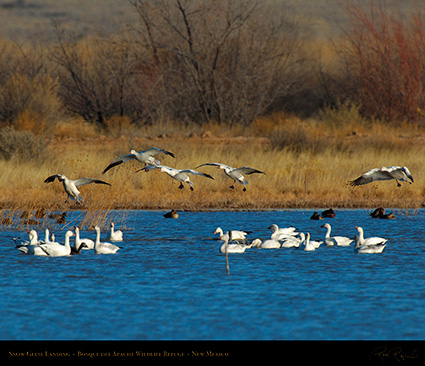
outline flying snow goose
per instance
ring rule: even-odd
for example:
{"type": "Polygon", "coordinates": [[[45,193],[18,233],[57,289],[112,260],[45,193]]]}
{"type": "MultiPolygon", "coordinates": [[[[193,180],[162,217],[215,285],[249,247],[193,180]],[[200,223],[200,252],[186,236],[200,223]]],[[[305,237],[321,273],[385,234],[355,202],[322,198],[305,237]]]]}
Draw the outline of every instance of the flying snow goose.
{"type": "Polygon", "coordinates": [[[110,226],[111,227],[110,232],[109,240],[114,241],[122,241],[123,239],[123,234],[121,230],[114,230],[114,223],[111,223],[110,226]]]}
{"type": "Polygon", "coordinates": [[[85,249],[94,249],[95,242],[91,239],[87,238],[82,239],[80,236],[80,232],[79,227],[75,226],[74,228],[75,234],[75,249],[78,250],[79,250],[83,243],[84,244],[86,245],[82,248],[85,249]]]}
{"type": "Polygon", "coordinates": [[[153,166],[148,166],[144,168],[137,171],[137,172],[143,170],[147,171],[152,169],[159,169],[160,172],[164,172],[168,174],[172,178],[180,182],[179,190],[184,188],[183,183],[187,183],[190,187],[190,190],[194,191],[193,184],[190,180],[189,175],[199,175],[214,180],[214,178],[207,174],[199,172],[195,170],[189,169],[182,170],[168,167],[169,166],[157,165],[153,166]]]}
{"type": "Polygon", "coordinates": [[[330,236],[331,232],[331,225],[327,223],[321,226],[322,227],[327,229],[326,235],[325,233],[324,243],[329,246],[337,245],[338,246],[349,246],[353,240],[348,237],[338,236],[334,236],[332,237],[330,236]]]}
{"type": "Polygon", "coordinates": [[[262,249],[277,249],[281,247],[281,243],[277,240],[268,239],[264,241],[261,241],[263,240],[256,238],[258,239],[253,240],[251,244],[254,247],[262,249]]]}
{"type": "Polygon", "coordinates": [[[72,231],[68,230],[65,235],[65,241],[64,245],[54,242],[42,244],[39,245],[42,249],[44,251],[48,254],[48,256],[56,257],[63,256],[68,256],[71,254],[70,237],[75,235],[72,231]]]}
{"type": "Polygon", "coordinates": [[[349,182],[352,186],[364,185],[370,183],[374,181],[385,180],[396,180],[398,188],[401,186],[400,181],[408,182],[410,184],[414,182],[413,178],[410,172],[407,167],[393,166],[387,167],[375,168],[365,173],[361,176],[354,180],[349,182]]]}
{"type": "MultiPolygon", "coordinates": [[[[237,230],[231,230],[231,236],[233,241],[243,241],[243,243],[246,239],[246,235],[248,235],[248,232],[237,230]]],[[[214,232],[214,234],[219,234],[219,240],[226,241],[224,240],[229,240],[229,232],[228,230],[225,234],[222,229],[223,228],[218,227],[217,228],[214,232]]]]}
{"type": "Polygon", "coordinates": [[[113,254],[117,252],[120,248],[119,246],[106,242],[101,242],[100,239],[100,227],[96,225],[95,228],[97,234],[95,243],[94,250],[96,254],[113,254]]]}
{"type": "Polygon", "coordinates": [[[136,150],[131,150],[129,154],[121,156],[116,159],[106,167],[102,173],[103,174],[112,168],[125,162],[130,161],[135,159],[140,162],[145,164],[146,166],[151,165],[160,165],[161,162],[154,157],[158,154],[161,153],[172,156],[174,158],[174,154],[168,151],[154,147],[147,150],[138,152],[134,151],[136,150]]]}
{"type": "Polygon", "coordinates": [[[355,253],[364,253],[371,254],[378,253],[382,253],[385,247],[386,247],[386,243],[371,245],[361,245],[359,238],[359,234],[355,236],[356,244],[354,248],[355,253]]]}
{"type": "Polygon", "coordinates": [[[92,183],[110,185],[110,184],[101,180],[87,177],[81,178],[76,180],[72,180],[61,174],[55,174],[45,179],[44,183],[49,183],[54,182],[55,179],[63,183],[64,189],[68,196],[66,203],[67,203],[69,199],[73,200],[79,203],[84,199],[80,195],[78,188],[84,185],[90,184],[92,183]]]}
{"type": "Polygon", "coordinates": [[[235,188],[235,182],[237,182],[244,186],[243,191],[246,191],[246,185],[248,184],[248,180],[242,175],[245,174],[250,175],[255,173],[262,174],[266,174],[259,170],[252,168],[244,166],[245,167],[235,168],[231,167],[224,164],[218,163],[206,163],[200,165],[195,168],[196,169],[202,166],[216,166],[219,168],[224,170],[224,173],[234,181],[232,186],[230,186],[231,190],[235,188]]]}
{"type": "Polygon", "coordinates": [[[372,237],[364,238],[364,231],[362,227],[356,226],[356,228],[359,234],[358,236],[360,245],[377,245],[386,243],[388,239],[387,239],[380,237],[372,237]]]}
{"type": "Polygon", "coordinates": [[[292,237],[296,236],[298,233],[294,231],[296,230],[294,227],[280,228],[275,224],[273,224],[268,228],[272,230],[271,239],[274,240],[281,240],[292,237]]]}

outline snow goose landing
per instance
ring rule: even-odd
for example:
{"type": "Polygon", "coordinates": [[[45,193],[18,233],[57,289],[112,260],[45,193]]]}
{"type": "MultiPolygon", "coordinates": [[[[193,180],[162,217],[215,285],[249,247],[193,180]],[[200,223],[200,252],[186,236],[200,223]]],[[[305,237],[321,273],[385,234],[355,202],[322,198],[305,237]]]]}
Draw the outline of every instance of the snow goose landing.
{"type": "Polygon", "coordinates": [[[349,182],[352,186],[364,185],[370,183],[374,181],[385,180],[396,180],[398,188],[401,186],[400,181],[408,182],[410,184],[414,182],[413,178],[410,172],[407,167],[403,166],[404,167],[396,166],[389,167],[376,168],[369,171],[365,173],[361,176],[354,180],[349,182]]]}
{"type": "Polygon", "coordinates": [[[262,174],[266,174],[263,172],[253,168],[247,167],[234,168],[220,163],[206,163],[200,165],[195,168],[196,169],[202,166],[216,166],[219,168],[224,170],[224,173],[234,181],[232,186],[230,186],[231,190],[235,188],[235,182],[237,182],[244,186],[243,191],[246,191],[246,185],[248,184],[248,180],[242,175],[245,174],[250,175],[255,173],[262,174]]]}
{"type": "Polygon", "coordinates": [[[114,230],[114,223],[111,223],[110,226],[111,227],[110,232],[109,240],[114,241],[123,241],[123,234],[121,230],[114,230]]]}
{"type": "Polygon", "coordinates": [[[377,245],[386,243],[388,239],[387,239],[380,237],[374,237],[364,238],[364,231],[362,227],[360,227],[356,226],[357,231],[359,232],[358,239],[360,245],[377,245]]]}
{"type": "Polygon", "coordinates": [[[95,243],[94,250],[96,254],[113,254],[117,252],[120,248],[120,247],[110,243],[100,241],[100,227],[96,225],[95,228],[97,234],[95,243]]]}
{"type": "Polygon", "coordinates": [[[123,163],[134,159],[146,165],[160,165],[160,161],[154,158],[157,154],[161,153],[172,156],[174,158],[174,154],[168,151],[154,147],[153,147],[145,151],[136,152],[135,150],[131,150],[129,154],[121,156],[116,159],[106,167],[102,173],[103,174],[112,168],[123,163]]]}
{"type": "Polygon", "coordinates": [[[76,180],[72,180],[61,174],[55,174],[45,179],[44,183],[49,183],[54,182],[55,179],[63,183],[64,189],[68,196],[66,203],[68,203],[68,199],[74,200],[78,205],[83,200],[78,189],[81,186],[93,183],[100,184],[110,185],[110,184],[101,180],[97,179],[84,177],[76,180]]]}
{"type": "Polygon", "coordinates": [[[322,227],[327,229],[324,240],[325,244],[329,246],[337,245],[338,246],[349,246],[353,240],[347,237],[339,236],[335,236],[331,237],[330,235],[331,231],[331,225],[327,223],[321,226],[322,227]]]}
{"type": "Polygon", "coordinates": [[[168,174],[172,178],[180,182],[179,190],[184,188],[183,183],[190,185],[190,190],[194,191],[193,184],[190,180],[189,175],[199,175],[214,180],[214,178],[207,174],[195,171],[191,169],[181,170],[161,165],[156,165],[154,166],[148,166],[144,168],[137,171],[136,172],[143,170],[147,171],[152,169],[159,169],[160,172],[164,172],[168,174]]]}

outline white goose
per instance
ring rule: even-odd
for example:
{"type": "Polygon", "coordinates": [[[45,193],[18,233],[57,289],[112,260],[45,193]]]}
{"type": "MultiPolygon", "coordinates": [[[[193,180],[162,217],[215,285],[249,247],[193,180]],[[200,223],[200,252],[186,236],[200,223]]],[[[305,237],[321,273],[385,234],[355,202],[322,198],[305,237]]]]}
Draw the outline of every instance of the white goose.
{"type": "Polygon", "coordinates": [[[86,177],[75,180],[68,179],[65,175],[59,174],[55,174],[45,179],[44,183],[49,183],[54,182],[55,179],[63,183],[64,189],[68,196],[67,200],[64,202],[68,203],[70,199],[79,203],[83,200],[78,189],[81,186],[93,183],[100,184],[110,185],[110,184],[101,180],[92,178],[88,178],[86,177]]]}
{"type": "Polygon", "coordinates": [[[68,230],[65,235],[65,241],[64,245],[63,245],[59,243],[53,242],[42,244],[39,245],[40,248],[48,254],[48,256],[56,257],[63,256],[68,256],[71,254],[70,237],[75,235],[72,231],[68,230]]]}
{"type": "Polygon", "coordinates": [[[277,240],[268,239],[264,241],[261,241],[263,240],[256,238],[258,239],[253,240],[251,244],[254,247],[262,249],[277,249],[281,247],[281,243],[277,240]]]}
{"type": "Polygon", "coordinates": [[[21,242],[21,244],[16,245],[16,248],[23,253],[28,255],[43,256],[47,256],[48,254],[39,247],[40,242],[39,242],[37,233],[35,230],[31,230],[28,234],[30,240],[28,241],[21,242]]]}
{"type": "Polygon", "coordinates": [[[310,233],[306,233],[306,237],[304,247],[304,251],[313,251],[317,248],[310,242],[310,233]]]}
{"type": "Polygon", "coordinates": [[[110,226],[111,226],[109,240],[114,241],[123,241],[123,232],[120,230],[114,230],[114,223],[111,223],[110,226]]]}
{"type": "Polygon", "coordinates": [[[190,185],[190,190],[194,191],[193,184],[190,180],[189,175],[198,175],[214,180],[214,178],[207,174],[199,172],[195,170],[189,169],[181,170],[162,165],[151,165],[137,171],[138,172],[144,170],[146,171],[155,169],[159,169],[160,172],[164,172],[168,174],[172,178],[180,182],[179,190],[184,188],[183,183],[190,185]]]}
{"type": "MultiPolygon", "coordinates": [[[[248,235],[248,233],[243,231],[237,230],[231,230],[231,234],[232,238],[231,240],[236,241],[243,241],[243,243],[246,239],[246,235],[248,235]]],[[[214,232],[214,234],[219,234],[219,240],[226,241],[224,240],[229,240],[229,232],[228,230],[225,234],[222,229],[223,228],[218,227],[217,228],[214,232]]]]}
{"type": "Polygon", "coordinates": [[[82,248],[85,249],[94,249],[95,243],[92,239],[87,238],[81,239],[80,236],[80,232],[79,227],[75,226],[74,228],[75,234],[75,249],[78,251],[81,245],[84,243],[86,245],[82,248]]]}
{"type": "Polygon", "coordinates": [[[235,181],[244,186],[243,191],[246,191],[246,185],[248,184],[248,180],[242,175],[245,174],[250,175],[256,173],[261,174],[265,174],[265,173],[256,169],[244,166],[239,168],[234,168],[224,164],[220,163],[207,163],[197,166],[196,168],[203,166],[216,166],[224,171],[225,174],[233,180],[233,185],[229,187],[234,190],[235,186],[235,181]]]}
{"type": "Polygon", "coordinates": [[[331,225],[327,223],[323,225],[320,227],[326,228],[327,230],[326,235],[325,233],[324,243],[329,246],[337,245],[338,246],[349,246],[353,241],[350,237],[336,236],[330,237],[331,231],[331,225]]]}
{"type": "Polygon", "coordinates": [[[362,227],[355,226],[359,234],[358,236],[358,240],[361,246],[362,245],[377,245],[386,243],[388,239],[387,239],[380,237],[374,237],[364,238],[364,231],[362,227]]]}
{"type": "Polygon", "coordinates": [[[363,185],[370,183],[374,181],[385,180],[396,180],[398,188],[401,186],[400,181],[406,182],[410,183],[410,184],[414,182],[413,178],[408,168],[404,166],[403,167],[397,166],[391,166],[387,167],[375,168],[365,173],[356,179],[348,183],[353,186],[363,185]]]}
{"type": "Polygon", "coordinates": [[[294,231],[296,230],[294,227],[280,228],[275,224],[273,224],[268,228],[272,230],[271,239],[274,240],[282,240],[288,238],[295,237],[298,233],[294,231]]]}
{"type": "Polygon", "coordinates": [[[243,244],[235,243],[229,244],[229,241],[233,240],[232,233],[233,235],[233,231],[231,231],[228,236],[227,235],[224,239],[224,243],[220,248],[220,252],[223,253],[243,253],[248,249],[253,247],[254,246],[254,242],[250,244],[243,244]]]}
{"type": "Polygon", "coordinates": [[[385,247],[386,247],[386,243],[370,245],[361,245],[358,234],[355,236],[356,244],[354,249],[355,253],[364,253],[371,254],[378,253],[382,253],[385,247]]]}
{"type": "Polygon", "coordinates": [[[101,242],[100,239],[100,227],[96,225],[95,228],[97,234],[95,243],[94,250],[96,254],[113,254],[117,252],[117,251],[121,248],[113,244],[106,242],[101,242]]]}
{"type": "Polygon", "coordinates": [[[281,248],[291,248],[293,247],[298,248],[305,240],[305,235],[304,233],[300,233],[299,235],[300,237],[298,238],[294,236],[292,237],[288,237],[282,240],[281,248]]]}
{"type": "Polygon", "coordinates": [[[136,160],[147,165],[145,166],[152,165],[160,165],[160,161],[154,158],[157,154],[161,153],[172,156],[174,158],[174,154],[168,151],[154,147],[147,150],[138,152],[132,149],[128,155],[121,156],[116,159],[105,168],[102,174],[106,173],[110,169],[127,161],[136,160]]]}

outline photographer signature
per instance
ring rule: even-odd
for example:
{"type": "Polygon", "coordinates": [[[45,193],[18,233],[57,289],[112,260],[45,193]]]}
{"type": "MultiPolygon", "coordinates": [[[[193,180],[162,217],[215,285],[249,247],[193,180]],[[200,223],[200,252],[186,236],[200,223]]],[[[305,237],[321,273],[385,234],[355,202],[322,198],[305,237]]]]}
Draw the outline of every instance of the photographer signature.
{"type": "Polygon", "coordinates": [[[379,358],[383,363],[387,360],[395,360],[398,362],[403,362],[407,360],[414,359],[418,359],[420,352],[418,349],[414,349],[411,353],[404,352],[403,347],[397,347],[389,348],[385,346],[381,346],[373,350],[369,358],[379,358]]]}

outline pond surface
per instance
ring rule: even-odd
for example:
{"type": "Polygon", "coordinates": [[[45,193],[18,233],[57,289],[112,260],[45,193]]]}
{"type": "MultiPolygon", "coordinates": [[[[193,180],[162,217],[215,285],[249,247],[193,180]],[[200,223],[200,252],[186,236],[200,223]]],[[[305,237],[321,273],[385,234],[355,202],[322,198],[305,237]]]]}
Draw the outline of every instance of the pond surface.
{"type": "MultiPolygon", "coordinates": [[[[291,340],[408,340],[425,338],[425,211],[396,212],[396,220],[372,219],[367,210],[337,210],[336,218],[317,221],[309,220],[314,210],[286,210],[259,212],[180,212],[179,219],[164,219],[162,211],[130,211],[125,213],[125,222],[115,222],[116,229],[125,228],[122,248],[115,255],[97,255],[91,250],[83,251],[80,256],[62,257],[38,257],[21,254],[14,246],[13,237],[28,237],[25,231],[1,231],[0,272],[3,278],[0,284],[0,296],[3,313],[0,319],[0,332],[2,340],[291,340]],[[268,249],[250,249],[242,254],[229,254],[230,274],[226,271],[225,257],[219,250],[221,243],[213,233],[216,228],[250,230],[249,238],[268,238],[272,232],[267,228],[274,223],[281,227],[295,226],[299,232],[309,232],[313,240],[322,240],[326,231],[320,226],[329,221],[334,235],[355,236],[355,225],[364,227],[365,236],[381,236],[389,239],[383,254],[355,254],[352,247],[321,247],[311,253],[292,248],[268,249]]],[[[83,229],[80,236],[95,238],[95,231],[83,229]]],[[[65,228],[55,231],[57,241],[63,242],[65,228]]],[[[106,240],[108,234],[104,229],[101,240],[106,240]]],[[[70,212],[70,219],[82,213],[70,212]]]]}

